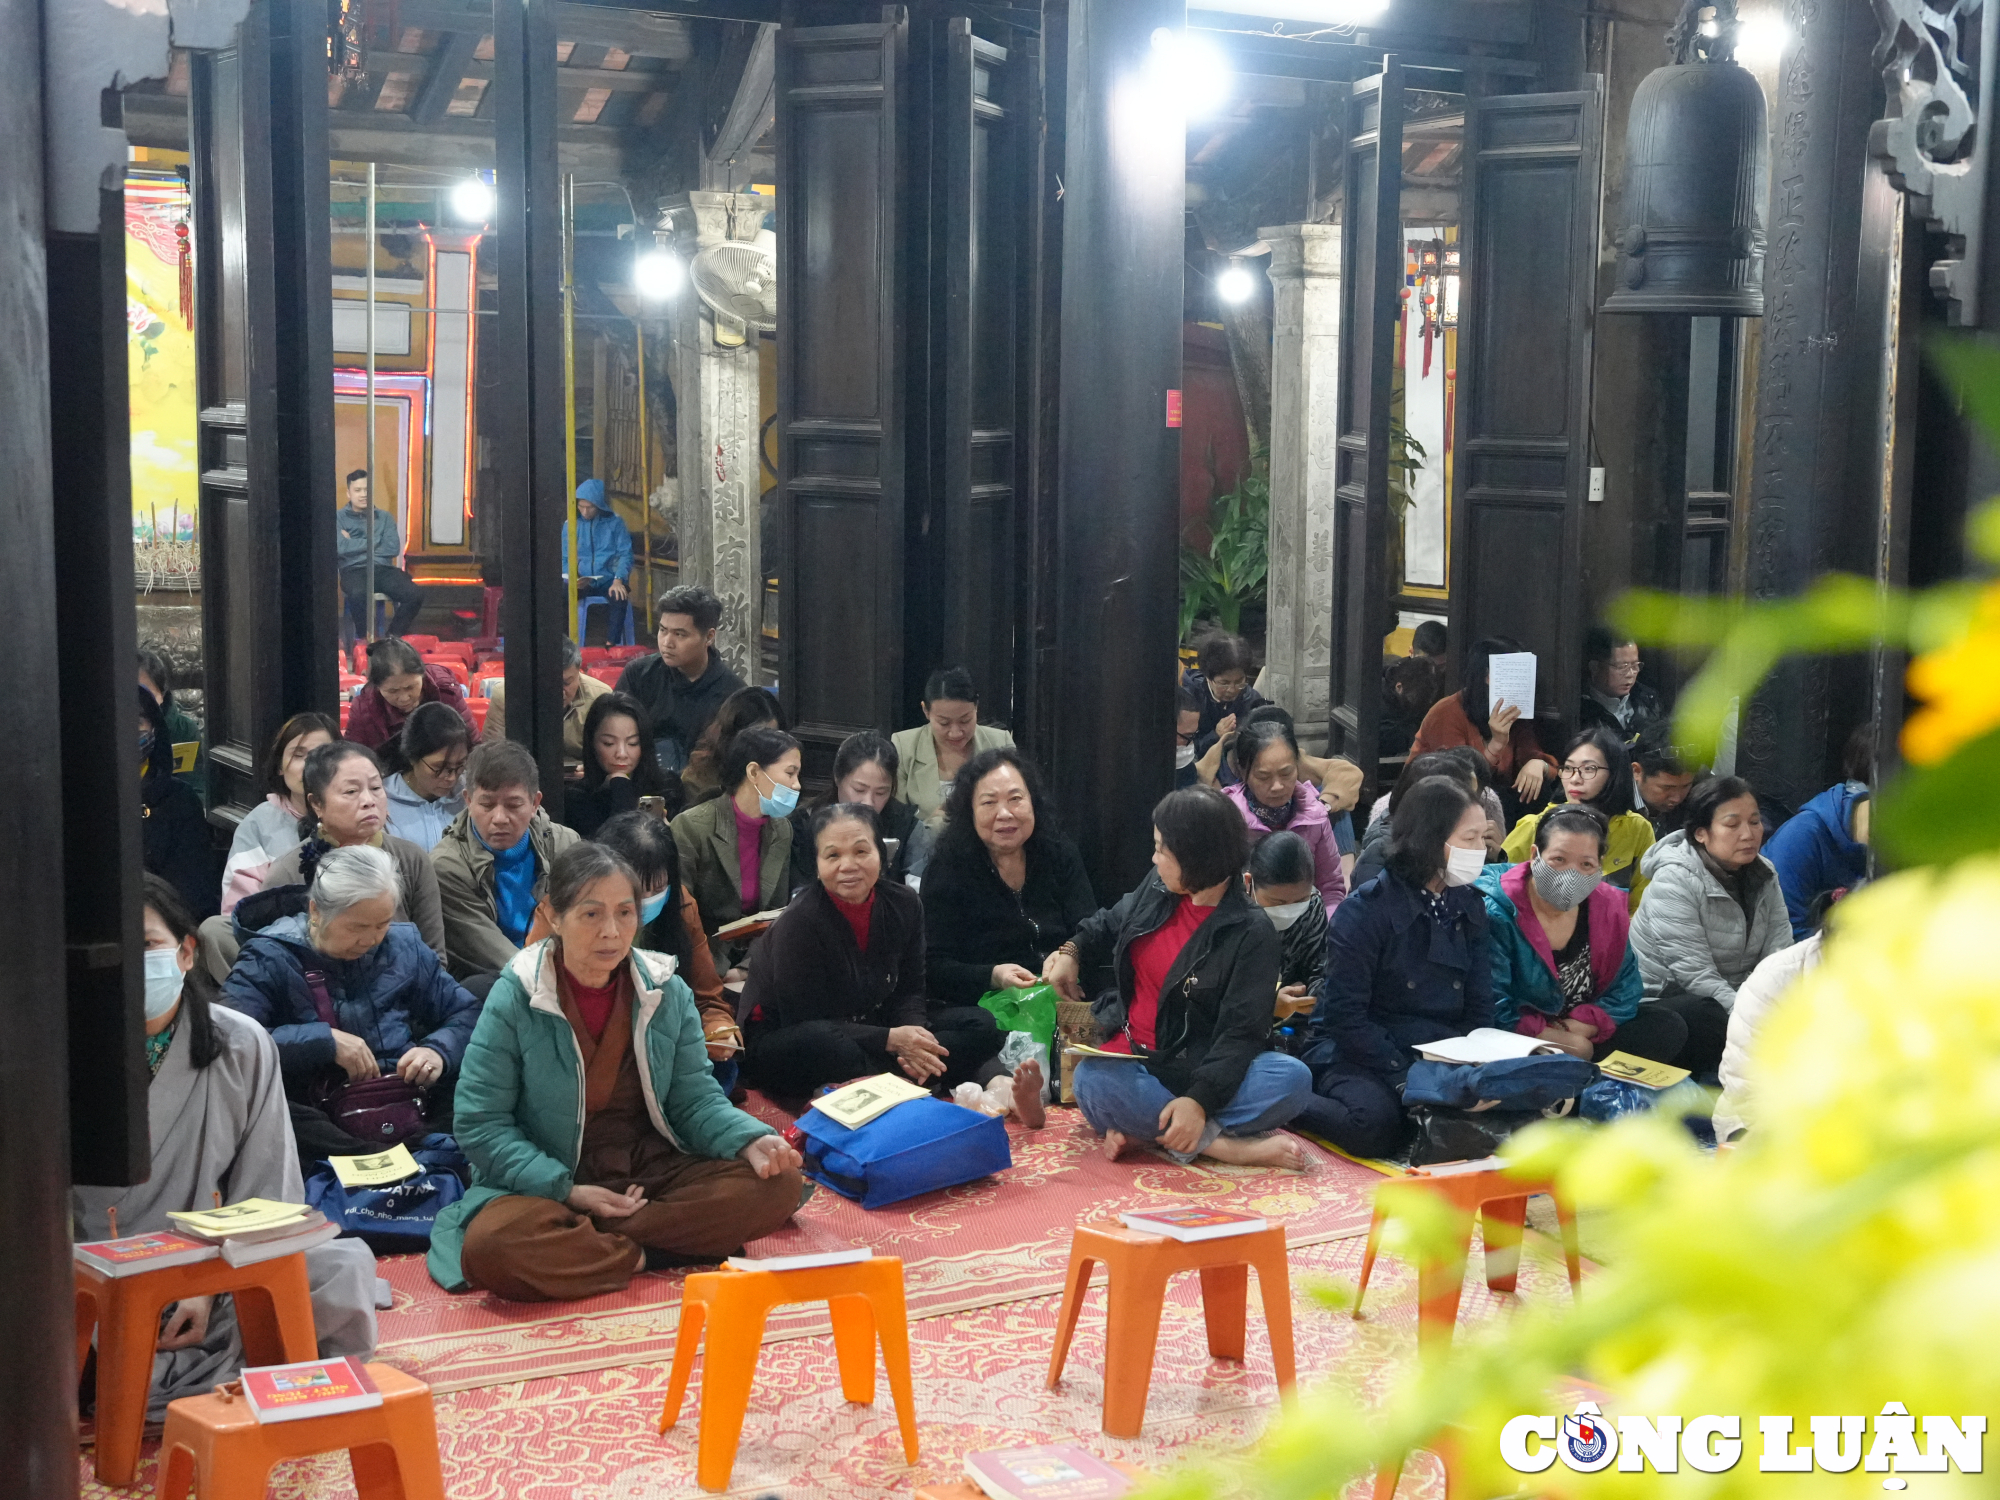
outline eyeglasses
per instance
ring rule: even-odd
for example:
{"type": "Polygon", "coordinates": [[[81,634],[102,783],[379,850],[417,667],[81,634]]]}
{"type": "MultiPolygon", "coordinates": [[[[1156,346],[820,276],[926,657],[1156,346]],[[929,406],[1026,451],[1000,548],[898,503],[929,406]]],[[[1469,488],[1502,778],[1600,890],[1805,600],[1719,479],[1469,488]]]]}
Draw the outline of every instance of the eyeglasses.
{"type": "Polygon", "coordinates": [[[1642,668],[1643,662],[1635,660],[1631,662],[1619,662],[1613,661],[1605,663],[1609,672],[1621,674],[1637,674],[1642,668]]]}
{"type": "Polygon", "coordinates": [[[1580,778],[1607,772],[1608,768],[1596,762],[1580,762],[1569,761],[1561,764],[1558,769],[1561,775],[1580,778]]]}
{"type": "Polygon", "coordinates": [[[454,779],[462,773],[467,762],[463,759],[439,764],[426,760],[421,760],[415,763],[430,777],[449,777],[454,779]]]}

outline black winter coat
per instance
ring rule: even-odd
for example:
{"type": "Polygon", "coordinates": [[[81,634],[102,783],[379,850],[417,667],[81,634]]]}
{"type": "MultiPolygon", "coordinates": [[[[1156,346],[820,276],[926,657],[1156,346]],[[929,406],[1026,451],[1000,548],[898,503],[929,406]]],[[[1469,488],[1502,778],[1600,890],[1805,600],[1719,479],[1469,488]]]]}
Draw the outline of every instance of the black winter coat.
{"type": "Polygon", "coordinates": [[[877,883],[866,952],[857,947],[852,929],[822,885],[815,881],[803,888],[751,951],[750,970],[743,997],[744,1012],[751,1017],[751,1046],[760,1033],[817,1019],[879,1027],[880,1037],[863,1039],[865,1045],[886,1052],[888,1031],[896,1026],[926,1025],[923,909],[915,891],[884,881],[877,883]]]}
{"type": "Polygon", "coordinates": [[[1069,939],[1099,907],[1078,851],[1066,837],[1043,834],[1030,839],[1025,848],[1027,871],[1023,889],[1016,894],[1001,878],[986,848],[976,839],[942,839],[923,874],[921,893],[927,929],[927,967],[932,994],[949,1005],[972,1005],[992,989],[991,970],[1001,963],[1014,963],[1039,974],[1046,955],[1069,939]]]}
{"type": "MultiPolygon", "coordinates": [[[[1171,967],[1161,988],[1155,1024],[1156,1048],[1145,1055],[1150,1072],[1177,1095],[1194,1099],[1212,1118],[1233,1099],[1254,1059],[1269,1047],[1281,961],[1281,936],[1233,880],[1215,910],[1197,929],[1171,967]]],[[[1080,924],[1073,936],[1086,964],[1110,959],[1118,987],[1093,1002],[1093,1017],[1108,1034],[1123,1030],[1136,985],[1130,943],[1166,925],[1181,898],[1167,891],[1156,872],[1112,907],[1095,913],[1080,924]]]]}

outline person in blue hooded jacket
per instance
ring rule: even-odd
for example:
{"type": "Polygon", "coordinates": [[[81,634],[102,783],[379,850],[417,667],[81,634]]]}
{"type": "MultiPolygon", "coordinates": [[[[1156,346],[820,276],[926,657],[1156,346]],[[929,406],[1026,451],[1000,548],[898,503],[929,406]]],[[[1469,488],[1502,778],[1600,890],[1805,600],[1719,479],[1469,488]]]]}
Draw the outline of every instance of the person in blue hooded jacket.
{"type": "Polygon", "coordinates": [[[399,886],[396,866],[387,853],[366,845],[328,850],[319,860],[303,913],[280,917],[248,937],[221,990],[225,1005],[264,1026],[276,1045],[302,1154],[309,1159],[370,1147],[352,1141],[319,1110],[328,1085],[393,1075],[426,1092],[425,1116],[436,1130],[450,1132],[451,1098],[459,1067],[482,1006],[477,998],[452,978],[414,925],[391,920],[399,886]],[[322,1019],[318,990],[323,991],[334,1022],[322,1019]]]}
{"type": "MultiPolygon", "coordinates": [[[[628,583],[633,557],[632,540],[627,526],[608,503],[605,486],[599,478],[585,479],[576,490],[577,598],[605,597],[613,602],[605,640],[625,639],[630,607],[628,583]]],[[[569,565],[568,527],[563,528],[561,558],[566,575],[569,565]]]]}
{"type": "Polygon", "coordinates": [[[1802,941],[1816,930],[1811,911],[1818,897],[1859,884],[1867,875],[1874,731],[1873,722],[1859,726],[1850,736],[1843,754],[1843,781],[1813,797],[1771,835],[1763,851],[1776,871],[1795,939],[1802,941]]]}

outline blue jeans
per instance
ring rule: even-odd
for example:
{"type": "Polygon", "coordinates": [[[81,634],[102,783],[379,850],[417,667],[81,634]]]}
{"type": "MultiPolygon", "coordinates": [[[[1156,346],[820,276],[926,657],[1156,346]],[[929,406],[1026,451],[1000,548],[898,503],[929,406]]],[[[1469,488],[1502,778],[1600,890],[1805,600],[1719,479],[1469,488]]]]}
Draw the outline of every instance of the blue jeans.
{"type": "Polygon", "coordinates": [[[1250,1136],[1280,1127],[1297,1115],[1312,1096],[1312,1072],[1298,1059],[1279,1052],[1265,1052],[1253,1060],[1233,1099],[1218,1113],[1209,1117],[1194,1151],[1176,1153],[1158,1145],[1159,1116],[1176,1096],[1142,1064],[1085,1058],[1079,1061],[1072,1076],[1076,1102],[1093,1128],[1102,1133],[1115,1131],[1137,1144],[1148,1145],[1184,1165],[1206,1150],[1219,1135],[1250,1136]]]}
{"type": "Polygon", "coordinates": [[[719,1087],[727,1094],[734,1090],[739,1079],[740,1064],[735,1055],[721,1060],[709,1059],[711,1071],[719,1087]]]}

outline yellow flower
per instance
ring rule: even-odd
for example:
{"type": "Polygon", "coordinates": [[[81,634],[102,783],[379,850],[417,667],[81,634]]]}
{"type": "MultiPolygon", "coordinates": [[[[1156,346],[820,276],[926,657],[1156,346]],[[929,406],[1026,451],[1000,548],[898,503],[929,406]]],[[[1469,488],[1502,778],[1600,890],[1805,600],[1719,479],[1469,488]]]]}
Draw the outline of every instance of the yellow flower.
{"type": "Polygon", "coordinates": [[[1941,762],[1966,743],[2000,727],[2000,583],[1985,589],[1966,633],[1953,642],[1914,658],[1907,671],[1907,687],[1926,704],[1906,721],[1901,741],[1904,755],[1913,764],[1930,765],[1941,762]]]}

